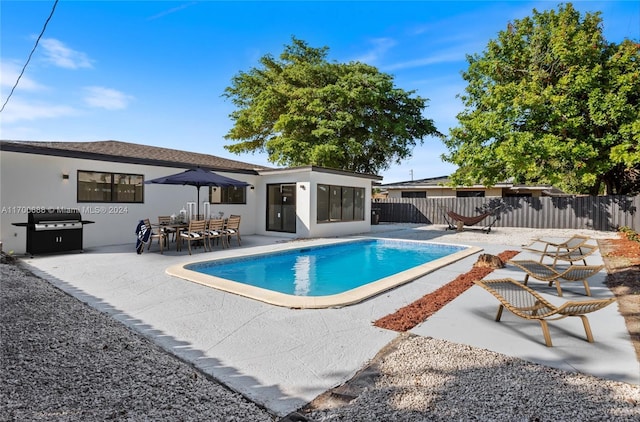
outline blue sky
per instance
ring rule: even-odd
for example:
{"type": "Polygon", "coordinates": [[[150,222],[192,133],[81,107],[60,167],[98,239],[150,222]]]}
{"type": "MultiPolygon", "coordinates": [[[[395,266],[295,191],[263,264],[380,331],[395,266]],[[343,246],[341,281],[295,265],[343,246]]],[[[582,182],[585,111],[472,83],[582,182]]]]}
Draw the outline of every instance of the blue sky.
{"type": "MultiPolygon", "coordinates": [[[[371,1],[287,1],[265,2],[235,1],[83,1],[61,0],[18,86],[0,116],[1,139],[49,141],[89,141],[110,139],[194,151],[270,166],[265,154],[230,155],[222,146],[229,143],[223,137],[233,125],[229,117],[234,105],[221,96],[233,76],[258,65],[258,59],[267,53],[278,57],[293,35],[315,47],[329,46],[329,60],[343,62],[359,60],[394,76],[396,85],[430,100],[424,116],[433,119],[438,130],[446,134],[456,123],[455,115],[463,109],[457,96],[466,86],[459,73],[466,68],[465,54],[481,53],[489,41],[511,21],[530,15],[533,9],[544,10],[556,8],[558,1],[419,1],[397,2],[371,1]]],[[[4,103],[52,8],[54,1],[1,1],[0,100],[4,103]]],[[[618,42],[625,38],[640,40],[640,1],[580,1],[572,3],[580,12],[601,11],[607,40],[618,42]]],[[[447,150],[439,140],[430,138],[414,149],[412,158],[381,173],[386,183],[448,175],[456,169],[439,158],[447,150]]]]}

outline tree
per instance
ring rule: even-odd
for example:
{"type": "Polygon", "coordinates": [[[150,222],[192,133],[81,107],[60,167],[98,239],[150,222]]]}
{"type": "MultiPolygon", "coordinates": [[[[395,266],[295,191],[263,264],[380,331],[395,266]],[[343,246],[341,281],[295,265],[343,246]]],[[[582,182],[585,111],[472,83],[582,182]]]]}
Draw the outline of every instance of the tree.
{"type": "Polygon", "coordinates": [[[640,180],[637,176],[640,166],[640,45],[629,40],[616,44],[607,42],[603,36],[599,13],[586,13],[583,19],[571,4],[559,6],[558,11],[533,12],[533,16],[511,23],[490,42],[482,55],[467,56],[469,66],[462,76],[469,83],[462,98],[465,109],[457,116],[459,124],[445,141],[449,153],[443,155],[443,160],[459,165],[458,169],[452,176],[452,183],[464,185],[480,182],[488,186],[511,177],[518,183],[548,183],[574,193],[634,194],[640,190],[640,180]]]}
{"type": "Polygon", "coordinates": [[[412,148],[426,136],[437,134],[432,121],[423,117],[422,113],[426,106],[426,100],[394,86],[392,76],[379,72],[376,68],[359,62],[339,63],[326,61],[328,48],[311,48],[303,41],[293,38],[292,45],[286,46],[279,60],[268,54],[260,59],[261,66],[239,74],[233,77],[231,86],[225,89],[225,95],[238,108],[229,115],[236,123],[224,138],[238,142],[224,147],[230,152],[237,153],[262,151],[268,153],[269,161],[284,166],[314,165],[366,173],[376,173],[411,156],[412,148]]]}

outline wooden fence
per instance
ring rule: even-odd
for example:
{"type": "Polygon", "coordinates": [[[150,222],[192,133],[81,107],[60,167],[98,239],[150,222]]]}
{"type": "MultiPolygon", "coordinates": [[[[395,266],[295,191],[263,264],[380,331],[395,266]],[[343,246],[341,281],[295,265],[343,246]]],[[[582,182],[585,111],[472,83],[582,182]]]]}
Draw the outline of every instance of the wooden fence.
{"type": "Polygon", "coordinates": [[[489,217],[477,225],[488,224],[496,218],[494,227],[548,228],[569,229],[590,229],[604,231],[610,231],[625,226],[640,232],[640,196],[631,197],[625,196],[582,196],[578,197],[538,197],[476,198],[428,198],[424,199],[410,198],[376,200],[372,202],[372,212],[379,214],[379,222],[438,224],[447,224],[451,220],[445,213],[450,210],[465,216],[474,216],[489,210],[495,210],[495,217],[489,217]]]}

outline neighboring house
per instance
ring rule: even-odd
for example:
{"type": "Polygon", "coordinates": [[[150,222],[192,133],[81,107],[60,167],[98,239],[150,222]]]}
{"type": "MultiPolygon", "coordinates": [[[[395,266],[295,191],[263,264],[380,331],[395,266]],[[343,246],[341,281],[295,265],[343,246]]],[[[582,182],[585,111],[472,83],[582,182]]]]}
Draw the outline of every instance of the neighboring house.
{"type": "Polygon", "coordinates": [[[208,209],[211,216],[238,214],[242,216],[241,234],[273,235],[292,238],[303,237],[340,236],[370,231],[371,194],[373,182],[379,183],[382,177],[311,166],[293,168],[273,169],[210,155],[115,141],[81,142],[52,142],[0,141],[0,237],[4,251],[26,252],[26,229],[12,224],[26,222],[29,211],[79,209],[83,219],[96,222],[84,226],[84,248],[114,244],[135,243],[135,228],[139,219],[148,218],[154,223],[158,216],[176,214],[190,202],[195,204],[197,189],[191,186],[143,184],[147,180],[176,173],[198,166],[250,184],[248,188],[204,188],[200,190],[201,212],[208,209]]]}
{"type": "Polygon", "coordinates": [[[491,187],[486,187],[481,185],[450,187],[450,180],[447,176],[437,177],[394,183],[380,185],[380,188],[386,190],[388,198],[431,198],[454,197],[529,197],[552,196],[567,196],[563,192],[549,185],[520,185],[507,181],[498,183],[491,187]]]}

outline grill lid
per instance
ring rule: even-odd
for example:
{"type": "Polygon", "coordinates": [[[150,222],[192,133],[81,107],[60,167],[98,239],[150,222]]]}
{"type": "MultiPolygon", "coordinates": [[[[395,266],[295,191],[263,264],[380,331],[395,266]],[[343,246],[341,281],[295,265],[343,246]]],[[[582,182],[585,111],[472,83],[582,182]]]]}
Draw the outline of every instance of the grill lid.
{"type": "Polygon", "coordinates": [[[83,226],[82,222],[76,221],[71,221],[68,220],[64,221],[54,221],[39,223],[34,224],[35,231],[60,230],[64,230],[82,228],[83,226]]]}
{"type": "Polygon", "coordinates": [[[51,211],[42,212],[34,213],[32,212],[28,213],[28,224],[32,225],[50,222],[51,223],[58,223],[81,222],[81,215],[79,211],[63,212],[58,212],[55,210],[51,211]]]}

